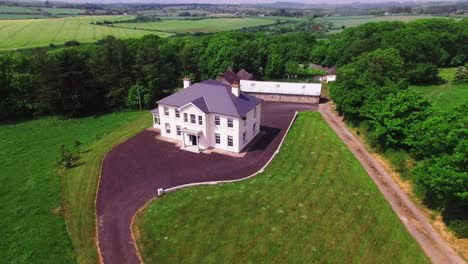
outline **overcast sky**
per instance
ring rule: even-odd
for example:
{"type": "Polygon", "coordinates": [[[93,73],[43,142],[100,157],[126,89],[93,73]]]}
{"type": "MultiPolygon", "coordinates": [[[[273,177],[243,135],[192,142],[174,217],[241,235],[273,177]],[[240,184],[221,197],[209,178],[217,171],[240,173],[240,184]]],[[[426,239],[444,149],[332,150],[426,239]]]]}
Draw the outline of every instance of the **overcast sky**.
{"type": "MultiPolygon", "coordinates": [[[[381,0],[233,0],[229,1],[225,0],[57,0],[64,2],[83,2],[106,3],[143,3],[161,3],[165,4],[170,3],[200,3],[223,4],[250,4],[263,3],[286,2],[306,3],[311,4],[321,4],[325,3],[329,4],[350,3],[356,2],[367,3],[392,2],[427,2],[430,0],[407,0],[403,1],[381,0]]],[[[436,0],[439,1],[445,1],[449,2],[454,0],[436,0]]]]}

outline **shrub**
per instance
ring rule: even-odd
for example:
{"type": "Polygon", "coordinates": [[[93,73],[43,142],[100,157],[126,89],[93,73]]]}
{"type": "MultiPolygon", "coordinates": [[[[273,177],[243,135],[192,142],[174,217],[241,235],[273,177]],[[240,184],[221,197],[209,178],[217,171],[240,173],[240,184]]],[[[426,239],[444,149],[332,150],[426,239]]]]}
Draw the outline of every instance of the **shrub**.
{"type": "Polygon", "coordinates": [[[79,46],[80,44],[81,43],[75,40],[71,40],[64,43],[64,45],[68,47],[73,46],[79,46]]]}

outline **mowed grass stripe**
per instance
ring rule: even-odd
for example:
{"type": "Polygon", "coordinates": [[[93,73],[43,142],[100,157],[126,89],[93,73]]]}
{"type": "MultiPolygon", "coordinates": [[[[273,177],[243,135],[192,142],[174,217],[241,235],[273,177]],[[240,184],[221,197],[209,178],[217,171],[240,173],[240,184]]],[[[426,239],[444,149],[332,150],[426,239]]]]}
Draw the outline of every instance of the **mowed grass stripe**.
{"type": "Polygon", "coordinates": [[[217,186],[205,186],[181,190],[157,199],[138,217],[135,226],[138,245],[146,263],[160,262],[189,263],[199,262],[208,263],[228,262],[310,263],[430,263],[419,246],[412,238],[358,161],[318,113],[305,112],[299,115],[280,152],[262,174],[245,181],[217,186]]]}
{"type": "Polygon", "coordinates": [[[80,159],[82,165],[68,170],[64,176],[62,184],[64,196],[63,201],[67,210],[67,225],[76,254],[78,263],[98,263],[98,258],[95,243],[96,238],[95,211],[95,200],[102,161],[108,151],[118,144],[123,142],[145,129],[151,126],[151,118],[147,112],[138,112],[131,116],[133,117],[111,131],[109,131],[93,143],[87,146],[80,159]]]}
{"type": "Polygon", "coordinates": [[[90,24],[94,21],[113,21],[130,18],[130,16],[82,16],[78,17],[71,17],[50,19],[18,20],[6,20],[0,21],[0,39],[3,39],[0,43],[0,50],[6,50],[20,48],[26,48],[46,46],[51,43],[56,44],[62,44],[67,41],[72,40],[76,40],[80,42],[94,42],[108,35],[113,35],[118,38],[138,37],[149,34],[157,35],[163,37],[167,37],[173,34],[151,31],[129,29],[125,28],[109,27],[90,24]],[[9,25],[7,28],[2,25],[9,25]],[[38,36],[38,32],[42,33],[38,36]]]}

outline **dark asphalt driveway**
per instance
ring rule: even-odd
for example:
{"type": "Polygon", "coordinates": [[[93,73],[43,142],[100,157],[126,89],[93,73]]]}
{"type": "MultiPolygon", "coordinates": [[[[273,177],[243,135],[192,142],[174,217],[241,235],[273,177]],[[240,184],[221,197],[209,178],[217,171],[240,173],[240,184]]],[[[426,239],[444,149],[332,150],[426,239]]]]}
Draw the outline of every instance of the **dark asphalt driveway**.
{"type": "Polygon", "coordinates": [[[270,158],[278,146],[295,112],[302,110],[316,110],[315,106],[307,105],[263,102],[262,107],[262,128],[266,133],[249,151],[243,158],[237,158],[215,153],[209,154],[197,154],[178,149],[174,144],[155,139],[157,132],[146,130],[110,151],[104,160],[97,199],[97,209],[99,240],[100,247],[105,264],[131,263],[139,263],[131,236],[130,224],[132,218],[139,208],[156,195],[158,188],[167,188],[189,183],[220,180],[227,180],[243,178],[258,171],[270,158]]]}

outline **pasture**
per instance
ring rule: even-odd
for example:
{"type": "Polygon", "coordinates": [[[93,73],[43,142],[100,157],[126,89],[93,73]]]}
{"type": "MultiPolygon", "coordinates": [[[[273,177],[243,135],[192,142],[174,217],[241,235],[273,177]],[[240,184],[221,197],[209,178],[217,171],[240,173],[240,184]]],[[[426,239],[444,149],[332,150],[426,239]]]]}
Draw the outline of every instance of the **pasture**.
{"type": "Polygon", "coordinates": [[[438,85],[418,86],[410,86],[410,89],[420,93],[426,97],[437,106],[441,108],[449,108],[460,105],[464,103],[468,103],[468,83],[458,83],[454,82],[454,75],[457,68],[444,68],[440,70],[439,75],[446,83],[438,85]]]}
{"type": "Polygon", "coordinates": [[[418,244],[414,241],[366,172],[349,150],[318,113],[306,112],[299,115],[280,152],[263,173],[245,181],[223,185],[196,187],[177,191],[155,200],[139,215],[133,228],[137,237],[137,243],[145,263],[165,262],[176,263],[254,263],[259,262],[274,263],[430,263],[418,244]]]}
{"type": "Polygon", "coordinates": [[[5,263],[74,263],[77,258],[73,248],[78,246],[76,241],[81,239],[93,244],[94,232],[94,196],[97,176],[93,174],[82,175],[74,173],[67,174],[61,178],[64,188],[61,195],[61,180],[57,172],[60,145],[64,144],[72,149],[76,139],[82,142],[80,164],[74,170],[83,170],[89,173],[94,171],[85,170],[95,163],[99,164],[103,152],[133,133],[140,130],[139,122],[142,116],[149,120],[144,112],[123,112],[94,117],[67,120],[51,117],[14,124],[0,124],[0,174],[2,201],[0,208],[2,242],[0,246],[0,259],[5,263]],[[73,227],[76,222],[83,224],[89,224],[87,238],[82,234],[76,238],[73,227]],[[93,219],[91,223],[80,221],[83,210],[93,219]],[[61,204],[61,197],[66,198],[73,197],[73,201],[65,199],[64,210],[60,210],[61,204]],[[70,239],[65,223],[65,215],[72,238],[70,239]],[[78,206],[84,204],[90,208],[85,208],[78,206]],[[97,160],[86,159],[91,156],[97,160]],[[116,133],[121,136],[116,138],[116,133]]]}
{"type": "MultiPolygon", "coordinates": [[[[364,15],[362,16],[337,16],[317,18],[318,21],[328,22],[333,23],[333,27],[352,27],[356,26],[370,22],[393,21],[398,21],[407,22],[419,19],[430,18],[449,18],[441,16],[419,15],[394,15],[380,16],[364,15]]],[[[333,30],[329,33],[335,33],[341,30],[333,30]]]]}
{"type": "Polygon", "coordinates": [[[207,33],[225,31],[235,30],[247,27],[274,24],[276,21],[272,19],[246,18],[220,18],[216,19],[185,20],[163,20],[159,22],[143,23],[123,23],[115,24],[116,27],[156,31],[175,33],[195,33],[200,32],[207,33]]]}
{"type": "Polygon", "coordinates": [[[106,26],[95,25],[90,23],[106,20],[107,21],[113,21],[132,18],[128,16],[80,16],[78,17],[73,17],[46,19],[24,20],[0,20],[0,50],[7,50],[47,46],[52,43],[55,44],[62,44],[69,40],[76,40],[84,43],[97,41],[108,35],[113,35],[118,38],[134,38],[149,34],[155,34],[164,37],[172,35],[168,33],[129,29],[106,26]]]}

